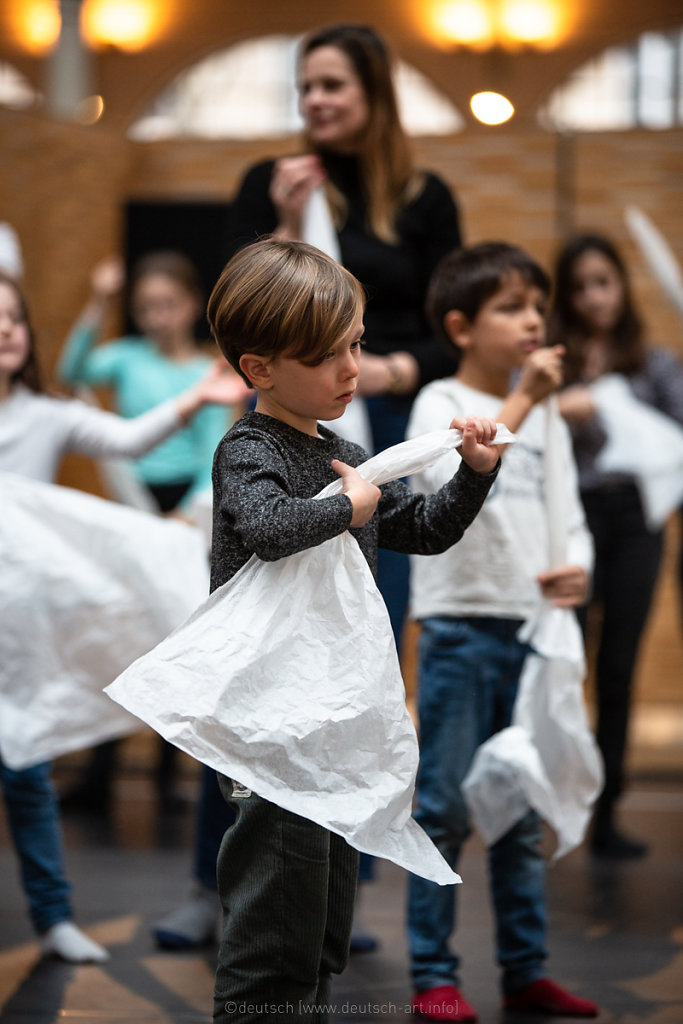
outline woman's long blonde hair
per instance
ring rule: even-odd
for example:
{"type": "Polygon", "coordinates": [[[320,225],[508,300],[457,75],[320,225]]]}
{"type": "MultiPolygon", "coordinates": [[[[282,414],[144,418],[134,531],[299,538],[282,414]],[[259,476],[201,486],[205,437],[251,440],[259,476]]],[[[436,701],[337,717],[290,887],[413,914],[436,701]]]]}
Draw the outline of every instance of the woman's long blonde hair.
{"type": "MultiPolygon", "coordinates": [[[[392,244],[397,242],[396,219],[401,207],[419,194],[424,184],[423,176],[416,171],[409,141],[401,125],[391,71],[391,58],[383,41],[369,26],[354,24],[336,24],[314,31],[303,40],[299,56],[299,64],[313,51],[324,46],[334,47],[345,54],[362,84],[368,104],[369,118],[359,155],[361,180],[367,206],[368,227],[379,239],[392,244]]],[[[328,180],[326,187],[333,217],[338,228],[342,226],[347,216],[347,200],[340,190],[328,180]]],[[[316,150],[311,140],[307,139],[309,149],[316,150]]]]}

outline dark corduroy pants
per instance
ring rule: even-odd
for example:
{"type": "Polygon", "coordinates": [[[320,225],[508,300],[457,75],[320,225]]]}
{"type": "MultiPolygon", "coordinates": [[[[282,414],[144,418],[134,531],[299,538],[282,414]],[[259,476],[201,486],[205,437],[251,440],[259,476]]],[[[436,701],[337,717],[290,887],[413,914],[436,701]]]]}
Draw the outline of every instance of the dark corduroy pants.
{"type": "Polygon", "coordinates": [[[330,976],[343,970],[347,961],[358,872],[358,853],[339,836],[240,787],[225,777],[219,777],[221,792],[237,813],[236,822],[226,832],[220,849],[217,868],[218,886],[224,913],[224,922],[216,975],[214,1017],[216,1024],[244,1024],[269,1020],[298,1024],[322,1024],[329,1019],[330,976]]]}

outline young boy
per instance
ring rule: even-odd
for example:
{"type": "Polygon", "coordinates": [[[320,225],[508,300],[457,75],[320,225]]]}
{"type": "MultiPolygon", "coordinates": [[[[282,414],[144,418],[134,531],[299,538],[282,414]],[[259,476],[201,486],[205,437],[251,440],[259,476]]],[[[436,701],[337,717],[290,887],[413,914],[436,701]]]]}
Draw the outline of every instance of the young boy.
{"type": "MultiPolygon", "coordinates": [[[[552,454],[563,464],[569,527],[569,565],[555,572],[546,572],[548,559],[543,464],[545,412],[536,405],[560,385],[563,348],[544,348],[548,277],[523,250],[501,243],[486,243],[446,256],[435,270],[426,302],[433,327],[459,354],[459,368],[453,377],[428,384],[417,396],[407,435],[423,434],[453,416],[473,413],[494,417],[518,434],[518,443],[507,451],[496,486],[461,544],[430,559],[414,558],[411,601],[413,617],[421,622],[419,677],[420,764],[415,817],[453,868],[470,829],[467,808],[460,788],[478,746],[494,733],[509,725],[527,647],[517,639],[517,629],[538,604],[540,592],[560,606],[577,606],[585,601],[593,548],[584,522],[568,435],[562,449],[552,454]],[[510,376],[519,370],[516,386],[510,391],[510,376]]],[[[597,1005],[565,991],[546,977],[544,871],[538,815],[531,812],[488,850],[504,1008],[570,1016],[597,1016],[597,1005]]],[[[478,1016],[457,988],[459,959],[448,947],[454,924],[454,890],[411,875],[409,885],[408,928],[415,1011],[430,1020],[475,1021],[478,1016]]],[[[414,479],[415,488],[433,493],[457,468],[460,458],[454,451],[414,479]]]]}
{"type": "MultiPolygon", "coordinates": [[[[454,479],[430,497],[414,494],[399,481],[378,488],[362,479],[354,467],[367,458],[364,452],[317,422],[341,417],[357,387],[364,298],[359,283],[343,268],[306,243],[265,239],[238,252],[226,266],[209,301],[208,315],[214,336],[228,361],[257,392],[256,407],[233,426],[217,448],[214,464],[214,517],[212,555],[212,590],[229,580],[254,552],[263,560],[277,560],[350,530],[371,567],[375,567],[378,545],[420,554],[443,550],[458,540],[477,513],[497,473],[498,452],[487,443],[495,438],[495,423],[487,419],[447,419],[463,431],[462,464],[454,479]],[[312,497],[339,474],[343,481],[343,493],[320,501],[312,497]]],[[[226,917],[216,976],[214,1020],[219,1021],[326,1021],[330,974],[341,972],[347,959],[359,856],[342,838],[265,800],[231,779],[220,777],[221,791],[237,812],[237,822],[226,832],[218,859],[218,885],[226,917]]],[[[287,595],[283,594],[283,616],[287,615],[287,595]]]]}

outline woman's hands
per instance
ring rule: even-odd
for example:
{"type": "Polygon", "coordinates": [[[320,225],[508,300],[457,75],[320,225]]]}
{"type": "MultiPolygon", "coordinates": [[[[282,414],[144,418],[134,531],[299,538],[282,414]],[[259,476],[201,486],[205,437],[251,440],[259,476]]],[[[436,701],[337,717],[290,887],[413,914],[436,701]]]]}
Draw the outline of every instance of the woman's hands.
{"type": "Polygon", "coordinates": [[[313,189],[322,184],[326,176],[320,158],[314,154],[280,159],[276,162],[271,180],[269,195],[278,213],[278,226],[273,236],[285,239],[296,239],[301,237],[302,217],[306,203],[313,189]]]}
{"type": "Polygon", "coordinates": [[[361,356],[358,390],[359,395],[367,397],[386,393],[399,394],[409,394],[416,390],[419,380],[419,370],[417,362],[410,353],[401,351],[394,352],[385,357],[362,351],[361,356]]]}
{"type": "Polygon", "coordinates": [[[353,514],[350,526],[354,528],[364,526],[372,517],[376,509],[381,493],[380,489],[360,476],[356,469],[334,458],[331,463],[332,468],[342,479],[342,490],[352,502],[353,514]]]}
{"type": "Polygon", "coordinates": [[[500,456],[499,448],[493,444],[497,431],[496,422],[490,418],[470,417],[455,417],[450,424],[450,429],[458,429],[462,431],[463,437],[460,452],[462,459],[476,472],[488,474],[494,469],[500,456]]]}

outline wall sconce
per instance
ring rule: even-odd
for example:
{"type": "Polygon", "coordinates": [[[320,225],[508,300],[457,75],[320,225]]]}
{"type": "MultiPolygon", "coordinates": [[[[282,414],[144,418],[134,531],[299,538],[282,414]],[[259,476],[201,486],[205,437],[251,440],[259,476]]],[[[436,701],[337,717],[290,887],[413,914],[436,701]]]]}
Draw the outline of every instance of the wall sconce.
{"type": "MultiPolygon", "coordinates": [[[[80,32],[86,44],[92,49],[111,47],[127,52],[134,52],[144,49],[157,39],[167,17],[163,0],[82,0],[80,7],[80,32]]],[[[14,35],[22,47],[37,56],[47,53],[55,46],[59,38],[62,20],[59,0],[21,0],[12,7],[12,24],[14,35]]]]}
{"type": "Polygon", "coordinates": [[[55,45],[59,36],[61,25],[61,19],[58,0],[23,0],[23,2],[13,5],[10,12],[13,33],[18,43],[30,53],[37,56],[43,55],[55,45]]]}
{"type": "Polygon", "coordinates": [[[496,126],[507,122],[514,115],[514,107],[510,101],[500,93],[489,91],[484,91],[473,95],[470,101],[470,107],[474,115],[481,123],[492,126],[496,126]]]}
{"type": "MultiPolygon", "coordinates": [[[[547,50],[556,47],[566,33],[566,4],[562,6],[562,0],[431,0],[420,9],[424,29],[434,44],[444,49],[458,48],[480,53],[490,65],[488,71],[493,82],[502,77],[512,55],[519,50],[547,50]]],[[[486,125],[499,125],[508,121],[514,114],[514,105],[499,92],[483,91],[471,97],[470,108],[475,118],[486,125]]]]}
{"type": "Polygon", "coordinates": [[[433,40],[440,46],[460,46],[477,50],[500,48],[512,50],[527,46],[540,49],[550,49],[557,45],[563,34],[564,9],[558,0],[435,0],[427,10],[428,31],[433,40]]]}
{"type": "Polygon", "coordinates": [[[145,48],[158,37],[165,19],[163,0],[84,0],[82,11],[81,26],[84,39],[92,48],[113,47],[126,52],[136,52],[145,48]]]}

